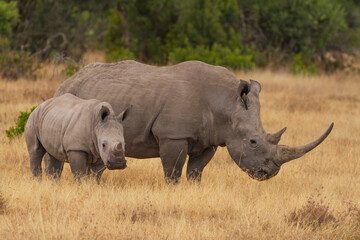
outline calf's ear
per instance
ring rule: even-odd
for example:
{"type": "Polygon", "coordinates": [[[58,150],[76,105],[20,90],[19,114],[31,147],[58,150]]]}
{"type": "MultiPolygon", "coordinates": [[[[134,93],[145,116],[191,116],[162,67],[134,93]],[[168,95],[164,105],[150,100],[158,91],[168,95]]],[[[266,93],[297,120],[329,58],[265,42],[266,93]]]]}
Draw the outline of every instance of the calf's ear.
{"type": "Polygon", "coordinates": [[[123,121],[126,119],[131,111],[132,106],[130,106],[128,107],[117,116],[118,121],[122,122],[123,121]]]}
{"type": "Polygon", "coordinates": [[[254,80],[250,80],[250,89],[252,93],[253,93],[258,97],[261,90],[261,86],[260,83],[254,80]]]}
{"type": "Polygon", "coordinates": [[[109,116],[110,112],[109,108],[105,106],[102,106],[99,112],[99,117],[101,120],[102,121],[106,121],[107,117],[109,116]]]}

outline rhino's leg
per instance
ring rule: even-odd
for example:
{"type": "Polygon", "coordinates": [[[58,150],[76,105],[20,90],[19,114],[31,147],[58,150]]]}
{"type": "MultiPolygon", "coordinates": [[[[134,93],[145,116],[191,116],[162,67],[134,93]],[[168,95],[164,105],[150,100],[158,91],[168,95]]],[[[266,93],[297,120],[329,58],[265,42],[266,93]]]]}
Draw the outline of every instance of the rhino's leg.
{"type": "Polygon", "coordinates": [[[74,174],[74,180],[80,182],[80,178],[84,176],[89,175],[90,165],[89,161],[89,157],[87,153],[80,151],[71,151],[69,152],[68,153],[68,159],[72,173],[74,174]]]}
{"type": "Polygon", "coordinates": [[[93,178],[94,176],[96,180],[99,185],[100,181],[100,180],[103,173],[106,168],[103,162],[102,161],[98,161],[98,162],[91,165],[91,169],[93,173],[93,178]]]}
{"type": "Polygon", "coordinates": [[[184,165],[188,151],[188,142],[185,140],[165,140],[160,142],[159,146],[160,150],[159,152],[162,163],[166,182],[169,183],[178,183],[179,178],[180,178],[182,173],[182,169],[184,165]]]}
{"type": "Polygon", "coordinates": [[[64,162],[59,160],[58,160],[49,154],[47,152],[44,157],[45,167],[45,172],[48,177],[51,177],[55,179],[55,180],[59,179],[63,170],[64,162]]]}
{"type": "Polygon", "coordinates": [[[187,179],[190,180],[196,180],[200,182],[201,180],[202,172],[205,166],[207,165],[214,155],[216,151],[217,147],[211,147],[206,149],[200,154],[195,155],[193,154],[189,154],[189,160],[187,166],[187,179]]]}

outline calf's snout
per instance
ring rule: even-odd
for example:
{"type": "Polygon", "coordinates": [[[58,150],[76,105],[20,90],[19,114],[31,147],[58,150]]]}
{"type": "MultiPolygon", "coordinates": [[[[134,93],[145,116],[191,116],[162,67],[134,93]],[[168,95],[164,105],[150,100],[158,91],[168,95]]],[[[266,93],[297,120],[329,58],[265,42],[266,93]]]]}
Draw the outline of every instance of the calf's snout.
{"type": "Polygon", "coordinates": [[[108,161],[106,165],[108,169],[112,170],[119,169],[124,169],[128,166],[126,164],[127,162],[124,157],[125,156],[112,156],[109,161],[108,161]]]}

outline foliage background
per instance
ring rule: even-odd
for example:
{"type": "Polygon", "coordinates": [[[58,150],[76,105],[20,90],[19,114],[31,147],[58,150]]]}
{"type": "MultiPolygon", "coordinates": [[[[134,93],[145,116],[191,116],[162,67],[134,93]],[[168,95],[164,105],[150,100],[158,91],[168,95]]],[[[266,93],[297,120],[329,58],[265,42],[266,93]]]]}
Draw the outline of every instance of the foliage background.
{"type": "Polygon", "coordinates": [[[360,2],[355,0],[227,0],[187,0],[183,1],[167,0],[158,0],[76,1],[65,0],[59,1],[31,1],[27,0],[9,1],[0,0],[0,62],[1,74],[6,77],[15,79],[21,77],[36,78],[35,71],[43,61],[69,58],[79,62],[86,50],[101,50],[107,53],[106,61],[116,61],[126,59],[134,59],[153,64],[171,64],[187,60],[194,59],[238,69],[253,69],[257,67],[268,67],[277,68],[286,66],[293,73],[313,74],[323,70],[330,71],[341,69],[356,71],[356,56],[360,47],[360,2]]]}

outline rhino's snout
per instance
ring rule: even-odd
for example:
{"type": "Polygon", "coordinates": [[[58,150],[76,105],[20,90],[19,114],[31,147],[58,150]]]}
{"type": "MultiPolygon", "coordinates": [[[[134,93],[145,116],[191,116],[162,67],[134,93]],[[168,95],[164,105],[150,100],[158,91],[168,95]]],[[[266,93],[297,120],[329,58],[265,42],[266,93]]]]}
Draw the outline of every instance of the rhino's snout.
{"type": "Polygon", "coordinates": [[[247,171],[248,175],[252,178],[256,180],[261,181],[266,180],[275,176],[279,171],[279,169],[275,169],[273,170],[265,168],[257,168],[259,169],[255,169],[252,171],[247,171]]]}
{"type": "Polygon", "coordinates": [[[108,161],[106,165],[109,170],[121,169],[125,169],[127,166],[127,161],[123,158],[120,159],[115,161],[108,161]]]}
{"type": "Polygon", "coordinates": [[[121,143],[119,143],[112,147],[111,148],[111,149],[108,154],[109,154],[106,162],[105,164],[107,168],[111,170],[120,169],[124,169],[128,166],[126,165],[127,161],[125,159],[124,150],[121,143]]]}

